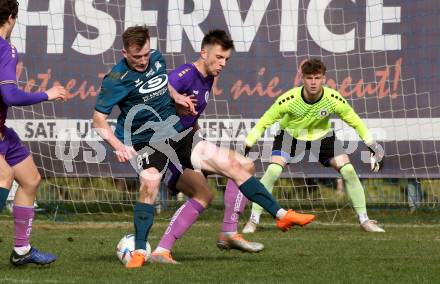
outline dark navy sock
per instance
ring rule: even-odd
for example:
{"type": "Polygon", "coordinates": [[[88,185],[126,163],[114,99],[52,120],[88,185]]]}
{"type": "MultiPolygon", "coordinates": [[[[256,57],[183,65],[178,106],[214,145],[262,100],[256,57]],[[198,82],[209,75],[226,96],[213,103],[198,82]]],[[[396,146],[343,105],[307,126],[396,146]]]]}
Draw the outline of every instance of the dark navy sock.
{"type": "Polygon", "coordinates": [[[239,186],[240,191],[245,195],[245,197],[261,206],[263,208],[268,212],[275,218],[278,211],[281,208],[279,204],[267,190],[261,182],[254,177],[250,177],[249,179],[239,186]]]}
{"type": "Polygon", "coordinates": [[[150,229],[153,223],[154,217],[154,205],[138,202],[137,202],[134,209],[134,216],[135,238],[135,249],[137,250],[139,249],[146,250],[146,243],[150,229]]]}
{"type": "Polygon", "coordinates": [[[0,212],[1,212],[5,205],[9,194],[9,189],[1,187],[0,188],[0,212]]]}

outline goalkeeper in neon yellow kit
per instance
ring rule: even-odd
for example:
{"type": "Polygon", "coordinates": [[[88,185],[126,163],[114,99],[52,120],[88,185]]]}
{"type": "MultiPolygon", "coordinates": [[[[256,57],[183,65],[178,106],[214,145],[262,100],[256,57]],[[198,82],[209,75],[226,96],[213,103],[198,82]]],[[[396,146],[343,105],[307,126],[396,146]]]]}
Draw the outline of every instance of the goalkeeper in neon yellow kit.
{"type": "MultiPolygon", "coordinates": [[[[275,138],[272,150],[271,162],[261,180],[266,189],[272,192],[274,184],[281,174],[284,167],[296,156],[304,155],[304,151],[308,150],[326,167],[331,167],[338,171],[343,178],[348,195],[358,216],[361,228],[368,232],[385,232],[382,228],[378,226],[376,221],[368,219],[364,190],[360,181],[349,159],[348,155],[344,152],[342,143],[337,139],[329,121],[330,115],[335,114],[355,130],[371,151],[372,171],[378,171],[382,166],[383,148],[374,141],[368,129],[352,108],[338,92],[330,88],[324,86],[326,67],[320,59],[309,59],[301,67],[303,86],[294,88],[281,95],[275,102],[264,114],[246,138],[245,142],[246,146],[246,154],[267,129],[276,122],[280,122],[281,131],[275,138]]],[[[255,202],[252,207],[252,213],[250,219],[243,229],[243,233],[252,233],[256,230],[262,210],[255,202]]]]}

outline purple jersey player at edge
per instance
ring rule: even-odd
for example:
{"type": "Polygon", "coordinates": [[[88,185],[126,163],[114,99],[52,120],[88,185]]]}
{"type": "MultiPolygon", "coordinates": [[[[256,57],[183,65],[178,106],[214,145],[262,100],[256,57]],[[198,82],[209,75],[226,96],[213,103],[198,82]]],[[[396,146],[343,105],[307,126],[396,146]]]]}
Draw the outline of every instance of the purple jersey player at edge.
{"type": "MultiPolygon", "coordinates": [[[[169,82],[178,93],[190,96],[196,106],[196,116],[177,106],[177,111],[185,128],[191,128],[198,129],[197,120],[206,108],[207,102],[215,77],[219,75],[229,58],[234,43],[223,30],[214,30],[206,34],[202,42],[202,47],[199,58],[193,63],[187,63],[173,70],[169,75],[169,82]]],[[[184,234],[213,199],[213,195],[203,174],[190,169],[184,169],[182,173],[174,165],[170,165],[164,177],[164,181],[172,191],[180,191],[190,198],[176,212],[156,249],[151,256],[151,261],[156,262],[174,264],[178,263],[171,257],[171,250],[177,239],[181,238],[184,234]]],[[[224,196],[225,212],[222,227],[217,246],[222,249],[236,249],[246,252],[259,252],[265,247],[259,243],[246,241],[237,231],[238,218],[243,211],[247,201],[237,186],[232,180],[228,180],[224,196]]],[[[242,164],[250,173],[254,173],[253,163],[249,161],[242,164]]]]}
{"type": "Polygon", "coordinates": [[[9,261],[14,265],[21,265],[32,263],[41,265],[48,264],[56,260],[55,256],[49,253],[40,252],[35,248],[30,246],[30,237],[32,229],[32,223],[34,216],[34,202],[41,177],[29,151],[21,142],[14,130],[5,126],[8,107],[30,105],[49,100],[66,99],[66,92],[64,88],[59,86],[52,88],[45,92],[33,93],[28,93],[21,90],[17,87],[16,68],[18,60],[18,54],[16,48],[8,42],[16,21],[18,10],[18,2],[14,0],[0,0],[0,117],[0,212],[4,206],[14,179],[18,182],[19,186],[16,193],[13,208],[14,228],[15,226],[14,245],[9,261]]]}

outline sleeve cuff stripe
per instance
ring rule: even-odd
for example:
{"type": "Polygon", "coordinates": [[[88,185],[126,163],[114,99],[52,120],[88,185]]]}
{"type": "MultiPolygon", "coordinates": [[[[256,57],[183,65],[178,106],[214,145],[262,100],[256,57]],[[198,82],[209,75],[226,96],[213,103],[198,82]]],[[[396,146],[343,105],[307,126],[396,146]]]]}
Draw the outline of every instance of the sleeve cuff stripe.
{"type": "Polygon", "coordinates": [[[17,85],[17,82],[14,80],[7,80],[3,81],[0,81],[0,85],[10,84],[14,84],[17,85]]]}
{"type": "Polygon", "coordinates": [[[106,112],[99,109],[95,108],[96,111],[101,113],[104,114],[108,115],[112,112],[106,112]]]}

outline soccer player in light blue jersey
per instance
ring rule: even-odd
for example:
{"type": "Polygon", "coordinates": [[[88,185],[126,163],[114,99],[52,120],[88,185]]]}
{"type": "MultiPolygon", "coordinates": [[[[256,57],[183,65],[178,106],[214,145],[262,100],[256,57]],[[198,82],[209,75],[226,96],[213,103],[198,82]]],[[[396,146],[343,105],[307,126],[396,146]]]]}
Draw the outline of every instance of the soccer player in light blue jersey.
{"type": "Polygon", "coordinates": [[[41,265],[48,264],[56,260],[55,256],[49,253],[40,252],[29,244],[32,230],[32,224],[34,217],[34,202],[41,177],[29,151],[22,143],[13,129],[5,126],[8,107],[15,106],[26,106],[49,100],[66,99],[66,90],[62,87],[53,87],[45,92],[29,93],[20,90],[17,85],[16,70],[18,55],[16,48],[8,42],[15,24],[18,12],[18,2],[14,0],[0,0],[0,212],[4,206],[14,179],[18,182],[19,186],[16,193],[13,208],[14,225],[15,229],[14,248],[10,257],[10,262],[14,265],[21,265],[32,263],[41,265]]]}

